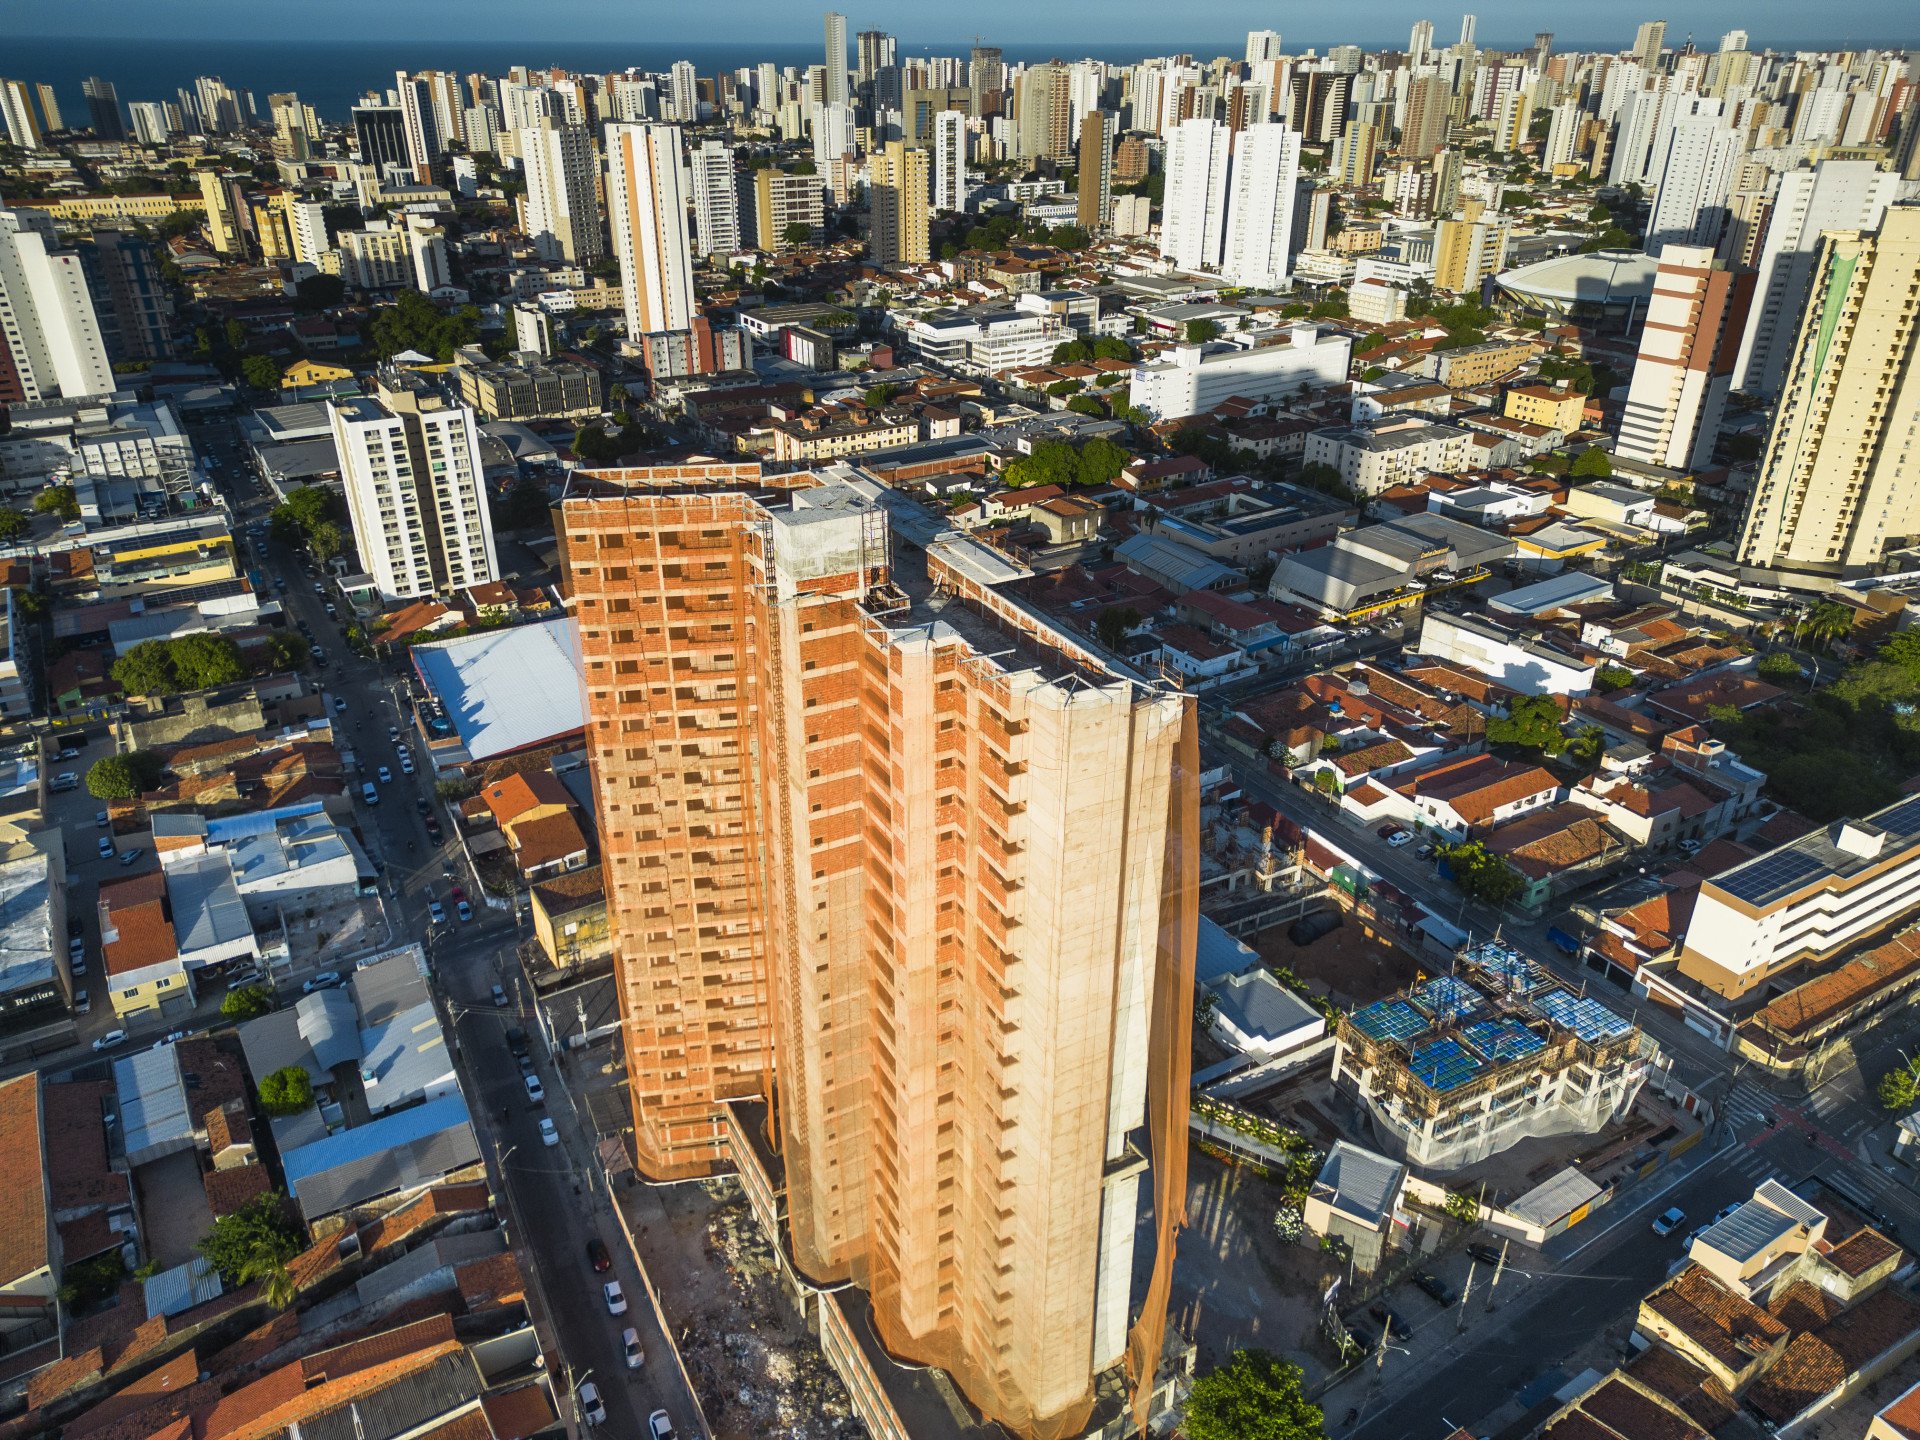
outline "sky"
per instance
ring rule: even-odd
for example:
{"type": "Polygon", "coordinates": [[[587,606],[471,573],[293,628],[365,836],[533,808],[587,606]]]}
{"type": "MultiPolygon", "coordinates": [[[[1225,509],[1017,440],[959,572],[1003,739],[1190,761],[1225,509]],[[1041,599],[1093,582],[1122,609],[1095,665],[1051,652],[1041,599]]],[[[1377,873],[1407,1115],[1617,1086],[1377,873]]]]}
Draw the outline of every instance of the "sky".
{"type": "MultiPolygon", "coordinates": [[[[19,36],[97,36],[121,39],[397,40],[457,38],[474,41],[808,41],[821,36],[820,7],[783,0],[723,0],[716,6],[678,0],[257,0],[0,0],[0,28],[19,36]]],[[[849,31],[878,27],[899,36],[908,55],[935,44],[947,49],[979,32],[990,44],[1089,43],[1173,46],[1185,36],[1217,42],[1254,28],[1277,28],[1291,49],[1346,41],[1373,46],[1403,44],[1412,20],[1431,17],[1441,44],[1457,36],[1459,10],[1443,11],[1421,0],[1368,0],[1363,6],[1331,6],[1320,0],[1193,0],[1171,5],[1165,0],[892,0],[866,10],[848,0],[849,31]]],[[[1692,33],[1707,49],[1727,28],[1747,28],[1755,49],[1879,44],[1920,45],[1919,11],[1891,0],[1698,0],[1667,12],[1670,44],[1692,33]]],[[[1525,43],[1540,28],[1552,28],[1566,47],[1625,47],[1641,19],[1658,18],[1658,9],[1613,0],[1566,8],[1530,0],[1478,0],[1479,39],[1485,45],[1525,43]]]]}

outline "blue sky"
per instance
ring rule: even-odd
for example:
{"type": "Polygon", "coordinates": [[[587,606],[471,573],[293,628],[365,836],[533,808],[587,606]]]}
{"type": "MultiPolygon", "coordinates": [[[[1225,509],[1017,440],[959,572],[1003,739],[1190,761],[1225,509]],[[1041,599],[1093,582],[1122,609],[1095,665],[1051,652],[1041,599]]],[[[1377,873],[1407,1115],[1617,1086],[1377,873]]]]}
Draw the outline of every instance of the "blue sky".
{"type": "MultiPolygon", "coordinates": [[[[325,0],[319,4],[271,0],[6,0],[4,26],[13,35],[246,40],[461,39],[475,41],[806,41],[820,36],[819,6],[783,0],[724,0],[718,5],[668,3],[664,0],[325,0]]],[[[1237,0],[1059,0],[1040,6],[1030,0],[892,0],[866,9],[848,2],[849,29],[884,28],[900,36],[908,52],[936,43],[948,47],[976,32],[1002,44],[1089,44],[1219,42],[1251,28],[1278,28],[1290,43],[1325,45],[1342,39],[1369,45],[1402,43],[1413,19],[1429,16],[1443,40],[1457,34],[1459,9],[1441,10],[1417,0],[1373,0],[1355,8],[1301,3],[1241,3],[1237,0]]],[[[1756,47],[1920,42],[1912,9],[1883,0],[1700,0],[1684,8],[1606,0],[1574,8],[1511,0],[1483,0],[1475,6],[1482,43],[1523,42],[1538,28],[1553,28],[1570,46],[1625,46],[1639,21],[1665,13],[1673,42],[1692,32],[1703,44],[1736,25],[1750,30],[1756,47]]]]}

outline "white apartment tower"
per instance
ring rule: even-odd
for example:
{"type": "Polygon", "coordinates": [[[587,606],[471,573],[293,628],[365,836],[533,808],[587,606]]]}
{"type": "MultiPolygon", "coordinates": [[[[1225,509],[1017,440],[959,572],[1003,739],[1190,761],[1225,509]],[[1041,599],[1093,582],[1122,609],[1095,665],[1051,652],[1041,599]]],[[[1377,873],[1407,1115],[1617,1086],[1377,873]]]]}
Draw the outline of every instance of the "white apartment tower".
{"type": "Polygon", "coordinates": [[[850,99],[847,61],[848,47],[845,15],[838,12],[826,12],[824,19],[825,67],[825,103],[845,105],[850,99]]]}
{"type": "Polygon", "coordinates": [[[79,255],[53,250],[50,233],[37,229],[21,214],[0,208],[0,398],[33,401],[112,393],[115,383],[79,255]]]}
{"type": "Polygon", "coordinates": [[[1248,66],[1279,59],[1282,52],[1282,38],[1279,32],[1272,30],[1257,30],[1248,32],[1245,59],[1248,66]]]}
{"type": "Polygon", "coordinates": [[[1669,244],[1661,252],[1618,437],[1617,453],[1628,458],[1685,472],[1708,465],[1723,414],[1736,355],[1753,289],[1753,273],[1720,265],[1709,246],[1669,244]]]}
{"type": "Polygon", "coordinates": [[[1548,133],[1541,161],[1543,170],[1550,174],[1556,166],[1574,164],[1576,149],[1579,141],[1584,114],[1580,104],[1569,102],[1552,108],[1548,133]]]}
{"type": "Polygon", "coordinates": [[[1293,229],[1301,143],[1300,134],[1277,122],[1250,125],[1240,133],[1230,166],[1222,274],[1238,285],[1263,288],[1286,286],[1290,276],[1290,245],[1293,229]]]}
{"type": "Polygon", "coordinates": [[[1422,19],[1415,22],[1411,27],[1407,59],[1409,71],[1416,72],[1426,63],[1432,51],[1434,27],[1430,20],[1422,19]]]}
{"type": "Polygon", "coordinates": [[[320,267],[322,256],[331,248],[325,216],[326,203],[316,200],[296,200],[287,207],[288,228],[294,259],[298,262],[320,267]]]}
{"type": "Polygon", "coordinates": [[[358,397],[328,405],[356,546],[363,566],[386,601],[424,597],[491,582],[499,573],[485,491],[477,419],[470,406],[449,403],[419,377],[383,377],[377,399],[358,397]]]}
{"type": "Polygon", "coordinates": [[[541,259],[583,265],[603,256],[600,208],[596,193],[595,154],[592,132],[585,126],[562,124],[547,117],[518,132],[518,145],[526,180],[524,227],[541,259]]]}
{"type": "Polygon", "coordinates": [[[729,254],[742,249],[742,241],[735,160],[732,148],[719,140],[707,140],[691,150],[690,171],[694,202],[697,244],[700,255],[729,254]]]}
{"type": "Polygon", "coordinates": [[[1168,135],[1165,156],[1165,184],[1159,253],[1183,270],[1219,269],[1224,243],[1230,136],[1225,126],[1213,120],[1196,118],[1180,122],[1168,135]]]}
{"type": "Polygon", "coordinates": [[[1644,247],[1646,252],[1657,256],[1666,245],[1715,246],[1726,224],[1728,199],[1743,145],[1741,135],[1726,126],[1719,100],[1692,98],[1682,103],[1663,131],[1654,160],[1655,198],[1644,247]]]}
{"type": "Polygon", "coordinates": [[[435,96],[427,76],[414,77],[401,70],[395,77],[409,162],[419,183],[430,182],[432,162],[442,153],[441,135],[436,123],[435,96]]]}
{"type": "Polygon", "coordinates": [[[935,113],[933,130],[933,210],[959,213],[964,210],[967,190],[967,117],[962,111],[945,110],[935,113]]]}
{"type": "Polygon", "coordinates": [[[682,124],[695,124],[699,119],[699,111],[695,68],[690,61],[675,61],[669,71],[669,96],[673,119],[682,124]]]}
{"type": "Polygon", "coordinates": [[[689,330],[696,315],[691,257],[682,180],[680,130],[666,125],[611,124],[606,127],[607,193],[615,257],[619,263],[628,336],[635,337],[655,332],[689,330]]]}
{"type": "Polygon", "coordinates": [[[1781,175],[1757,264],[1757,288],[1738,360],[1732,388],[1755,397],[1770,397],[1779,389],[1811,284],[1822,230],[1876,230],[1897,195],[1900,181],[1896,173],[1881,170],[1875,162],[1828,160],[1781,175]]]}

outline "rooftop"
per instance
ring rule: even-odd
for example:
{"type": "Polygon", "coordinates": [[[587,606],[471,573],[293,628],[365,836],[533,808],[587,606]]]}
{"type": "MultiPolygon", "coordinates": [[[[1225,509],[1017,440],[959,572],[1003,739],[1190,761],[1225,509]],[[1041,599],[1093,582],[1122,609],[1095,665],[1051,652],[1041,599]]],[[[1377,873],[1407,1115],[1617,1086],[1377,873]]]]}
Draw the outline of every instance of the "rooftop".
{"type": "Polygon", "coordinates": [[[54,923],[51,910],[51,861],[49,855],[30,849],[0,863],[0,993],[15,993],[46,984],[54,979],[54,923]]]}
{"type": "Polygon", "coordinates": [[[43,1148],[38,1074],[31,1072],[0,1084],[0,1161],[16,1179],[0,1193],[0,1287],[51,1264],[51,1220],[45,1184],[46,1158],[43,1148]]]}
{"type": "Polygon", "coordinates": [[[1335,1142],[1313,1184],[1312,1194],[1342,1213],[1375,1225],[1385,1222],[1394,1207],[1407,1172],[1407,1166],[1343,1140],[1335,1142]]]}
{"type": "Polygon", "coordinates": [[[1906,862],[1920,856],[1920,795],[1903,799],[1861,820],[1838,822],[1789,842],[1707,882],[1708,886],[1749,906],[1765,908],[1805,890],[1825,886],[1840,886],[1896,860],[1906,862]]]}
{"type": "Polygon", "coordinates": [[[496,630],[448,641],[416,645],[411,652],[416,672],[441,703],[455,731],[474,761],[526,748],[584,728],[583,696],[577,630],[571,617],[496,630]]]}

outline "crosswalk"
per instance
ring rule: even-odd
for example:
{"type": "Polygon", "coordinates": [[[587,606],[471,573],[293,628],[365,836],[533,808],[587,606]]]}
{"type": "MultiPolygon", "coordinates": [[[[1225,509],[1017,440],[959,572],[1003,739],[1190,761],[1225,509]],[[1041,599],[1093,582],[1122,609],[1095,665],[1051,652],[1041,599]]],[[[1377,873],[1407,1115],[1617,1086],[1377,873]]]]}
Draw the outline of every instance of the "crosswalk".
{"type": "Polygon", "coordinates": [[[1781,1103],[1777,1096],[1753,1080],[1738,1080],[1723,1103],[1725,1118],[1737,1129],[1756,1121],[1763,1121],[1769,1116],[1774,1115],[1781,1103]]]}

